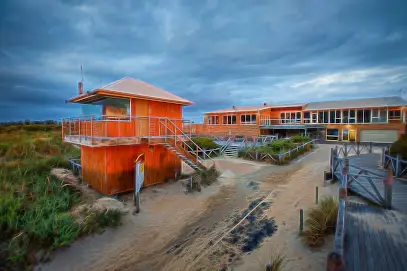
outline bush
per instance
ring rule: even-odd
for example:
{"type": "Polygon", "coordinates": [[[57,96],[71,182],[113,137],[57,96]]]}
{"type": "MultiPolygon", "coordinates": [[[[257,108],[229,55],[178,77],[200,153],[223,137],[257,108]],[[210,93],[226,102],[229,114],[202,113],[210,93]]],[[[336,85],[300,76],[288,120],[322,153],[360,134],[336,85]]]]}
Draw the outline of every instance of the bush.
{"type": "MultiPolygon", "coordinates": [[[[70,244],[79,236],[91,232],[96,232],[108,226],[115,225],[120,221],[119,214],[108,212],[89,214],[86,225],[84,229],[70,212],[73,206],[79,203],[79,195],[77,191],[72,190],[53,177],[48,174],[53,167],[69,167],[68,157],[78,157],[81,151],[70,144],[62,142],[60,133],[56,131],[42,131],[44,125],[37,124],[23,125],[23,127],[29,127],[28,131],[16,125],[4,126],[0,135],[0,259],[0,270],[27,270],[32,262],[32,252],[41,248],[47,250],[70,244]],[[14,133],[8,132],[15,129],[14,133]]],[[[47,125],[53,129],[54,125],[47,125]]]]}
{"type": "Polygon", "coordinates": [[[302,239],[304,243],[311,247],[321,246],[324,242],[324,237],[329,234],[333,234],[335,231],[338,209],[338,201],[335,197],[329,196],[331,197],[324,197],[319,203],[317,207],[311,209],[308,213],[305,222],[306,229],[303,234],[302,239]]]}
{"type": "Polygon", "coordinates": [[[311,141],[311,139],[309,137],[300,135],[295,135],[297,136],[292,136],[291,138],[292,142],[297,143],[305,143],[311,141]]]}
{"type": "Polygon", "coordinates": [[[389,154],[393,156],[396,156],[398,153],[403,159],[407,159],[407,135],[402,135],[400,139],[399,139],[390,146],[389,154]]]}

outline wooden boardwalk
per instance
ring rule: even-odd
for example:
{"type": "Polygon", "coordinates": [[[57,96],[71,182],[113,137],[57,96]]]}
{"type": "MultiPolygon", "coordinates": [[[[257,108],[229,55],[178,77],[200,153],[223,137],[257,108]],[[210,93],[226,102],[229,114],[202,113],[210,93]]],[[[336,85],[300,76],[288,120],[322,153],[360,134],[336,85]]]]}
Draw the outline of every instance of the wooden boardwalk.
{"type": "MultiPolygon", "coordinates": [[[[348,156],[350,167],[348,172],[357,174],[360,168],[368,170],[374,178],[370,178],[370,180],[375,186],[381,196],[384,197],[384,188],[383,179],[387,177],[387,172],[380,168],[380,162],[381,156],[377,153],[371,153],[367,154],[362,154],[358,156],[348,156]]],[[[355,179],[358,181],[353,181],[350,179],[349,187],[352,192],[370,201],[379,205],[381,204],[380,198],[375,191],[373,186],[369,182],[368,178],[362,178],[364,177],[355,179]]],[[[403,181],[395,177],[393,187],[392,209],[407,213],[407,181],[403,181]]]]}
{"type": "Polygon", "coordinates": [[[346,270],[349,271],[355,270],[362,271],[386,270],[385,271],[407,270],[407,214],[396,211],[387,210],[379,207],[375,207],[357,203],[347,202],[346,208],[345,221],[344,256],[346,270]]]}

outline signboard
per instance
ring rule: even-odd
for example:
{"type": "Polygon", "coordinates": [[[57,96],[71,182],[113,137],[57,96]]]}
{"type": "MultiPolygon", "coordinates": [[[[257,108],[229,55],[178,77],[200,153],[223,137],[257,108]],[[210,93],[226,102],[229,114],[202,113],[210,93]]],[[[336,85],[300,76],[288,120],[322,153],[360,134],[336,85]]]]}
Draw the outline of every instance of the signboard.
{"type": "Polygon", "coordinates": [[[137,157],[137,158],[135,162],[135,193],[138,193],[143,185],[144,181],[144,167],[145,169],[144,163],[145,165],[144,156],[144,152],[137,157]]]}
{"type": "Polygon", "coordinates": [[[134,199],[135,207],[136,205],[135,213],[139,213],[140,211],[140,190],[143,185],[144,181],[144,170],[145,168],[144,153],[143,153],[139,155],[135,161],[135,182],[134,199]]]}

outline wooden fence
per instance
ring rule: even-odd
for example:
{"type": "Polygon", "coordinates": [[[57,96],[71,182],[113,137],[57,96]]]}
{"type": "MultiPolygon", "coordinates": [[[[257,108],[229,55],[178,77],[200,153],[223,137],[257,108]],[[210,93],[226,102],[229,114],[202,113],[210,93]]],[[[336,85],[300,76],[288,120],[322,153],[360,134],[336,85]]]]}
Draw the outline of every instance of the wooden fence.
{"type": "Polygon", "coordinates": [[[342,151],[337,147],[335,148],[331,148],[330,157],[330,164],[331,176],[333,181],[339,181],[340,185],[339,192],[339,198],[337,220],[334,241],[334,251],[328,255],[327,270],[345,270],[344,251],[346,216],[346,208],[348,200],[348,191],[351,190],[381,206],[390,209],[392,208],[393,176],[391,170],[385,179],[382,175],[349,163],[353,161],[346,157],[342,158],[339,156],[339,152],[346,153],[343,149],[342,151]],[[342,266],[338,269],[335,269],[335,266],[342,266]],[[380,183],[385,187],[378,187],[380,183]]]}
{"type": "Polygon", "coordinates": [[[266,161],[268,160],[276,164],[281,164],[285,162],[283,161],[290,160],[298,156],[298,154],[302,151],[307,151],[309,147],[317,143],[318,142],[317,138],[297,146],[294,148],[290,149],[287,151],[277,154],[271,154],[263,153],[258,151],[253,147],[248,150],[245,154],[246,157],[252,160],[259,161],[266,161]]]}
{"type": "Polygon", "coordinates": [[[389,153],[389,148],[383,148],[382,155],[382,167],[386,169],[391,170],[394,172],[394,177],[399,177],[407,173],[407,161],[402,159],[400,155],[398,154],[395,156],[391,156],[389,153]]]}

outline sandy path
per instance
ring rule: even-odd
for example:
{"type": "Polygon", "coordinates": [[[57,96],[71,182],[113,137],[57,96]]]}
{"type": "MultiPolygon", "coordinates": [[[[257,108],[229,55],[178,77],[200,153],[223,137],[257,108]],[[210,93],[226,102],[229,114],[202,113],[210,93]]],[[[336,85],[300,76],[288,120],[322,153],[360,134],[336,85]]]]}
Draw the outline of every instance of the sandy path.
{"type": "MultiPolygon", "coordinates": [[[[41,270],[59,270],[63,271],[74,270],[159,270],[161,265],[170,260],[173,256],[165,253],[173,244],[177,244],[182,237],[184,232],[188,233],[199,225],[202,233],[228,213],[229,209],[239,205],[243,207],[246,202],[242,200],[236,200],[237,190],[235,183],[235,175],[246,174],[257,170],[264,166],[260,164],[242,161],[235,162],[220,159],[216,161],[217,168],[223,173],[218,183],[203,189],[201,193],[197,193],[185,195],[180,183],[171,183],[149,188],[143,190],[141,200],[142,212],[136,216],[129,214],[125,216],[123,225],[116,229],[109,229],[103,234],[85,238],[77,241],[70,246],[57,252],[53,261],[41,266],[41,270]],[[203,217],[203,213],[210,213],[210,216],[203,217]]],[[[127,202],[131,206],[130,196],[127,202]]]]}
{"type": "MultiPolygon", "coordinates": [[[[273,203],[268,210],[268,216],[274,217],[278,227],[277,233],[266,240],[260,248],[249,254],[243,256],[241,265],[234,269],[239,271],[248,270],[262,270],[261,267],[268,263],[271,255],[274,253],[282,253],[287,256],[288,260],[286,266],[286,270],[325,270],[325,264],[326,256],[333,247],[332,238],[327,238],[326,244],[318,250],[310,250],[302,244],[298,236],[299,226],[299,210],[302,209],[306,210],[310,207],[315,206],[315,187],[319,186],[320,198],[324,195],[332,194],[336,194],[336,186],[331,186],[323,187],[323,171],[327,169],[328,163],[326,158],[329,157],[329,146],[321,145],[319,150],[315,153],[310,155],[306,158],[306,163],[302,163],[302,167],[287,177],[285,184],[277,184],[273,194],[273,203]]],[[[273,175],[262,180],[264,186],[272,186],[270,183],[282,182],[281,177],[283,176],[273,175]]]]}
{"type": "MultiPolygon", "coordinates": [[[[248,255],[244,255],[240,261],[231,263],[233,267],[239,264],[236,270],[256,270],[260,263],[265,263],[271,251],[285,249],[287,255],[291,260],[287,270],[321,270],[324,264],[327,251],[313,252],[302,246],[297,238],[298,228],[298,210],[312,205],[315,198],[315,185],[322,186],[323,171],[327,166],[327,161],[329,146],[322,145],[320,149],[299,159],[288,166],[276,166],[239,160],[216,160],[217,168],[223,173],[219,183],[203,189],[201,193],[186,195],[182,194],[180,183],[166,184],[158,187],[145,189],[142,194],[142,213],[136,216],[126,215],[124,224],[117,229],[108,231],[101,235],[86,238],[78,241],[63,251],[59,251],[52,262],[43,266],[41,270],[187,270],[215,270],[219,268],[218,262],[222,259],[214,259],[209,254],[194,266],[190,266],[198,255],[210,246],[211,242],[216,239],[232,226],[231,215],[246,207],[252,199],[266,194],[276,188],[273,203],[268,212],[269,217],[274,217],[279,228],[275,235],[267,239],[262,246],[248,255]],[[260,190],[254,190],[246,185],[251,181],[260,182],[260,190]]],[[[320,189],[324,193],[329,189],[320,189]]]]}

